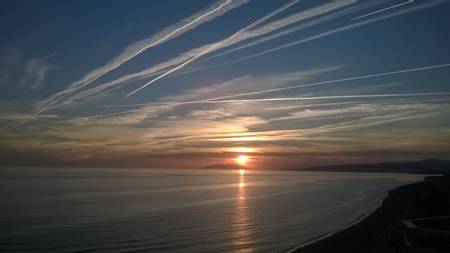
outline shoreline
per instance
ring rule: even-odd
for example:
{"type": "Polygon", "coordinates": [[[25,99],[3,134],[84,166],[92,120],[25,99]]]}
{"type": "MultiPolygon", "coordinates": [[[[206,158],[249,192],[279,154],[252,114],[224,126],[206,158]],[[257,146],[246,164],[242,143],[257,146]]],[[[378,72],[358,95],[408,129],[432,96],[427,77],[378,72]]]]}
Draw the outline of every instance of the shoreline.
{"type": "MultiPolygon", "coordinates": [[[[383,201],[389,196],[389,192],[393,191],[400,187],[406,186],[408,185],[402,185],[388,191],[384,196],[378,203],[377,207],[374,208],[367,212],[362,214],[359,218],[349,223],[341,229],[334,232],[332,232],[320,235],[313,237],[310,239],[301,244],[286,252],[284,253],[293,253],[300,249],[312,244],[325,240],[330,237],[334,235],[342,232],[353,227],[354,226],[360,223],[365,219],[371,215],[377,210],[382,207],[383,201]]],[[[414,184],[416,183],[411,183],[414,184]]]]}
{"type": "Polygon", "coordinates": [[[423,182],[419,182],[400,186],[390,190],[377,208],[348,227],[336,232],[320,236],[296,247],[285,253],[309,253],[332,252],[367,252],[372,244],[382,235],[384,231],[398,220],[409,206],[414,202],[416,195],[423,186],[423,182]]]}

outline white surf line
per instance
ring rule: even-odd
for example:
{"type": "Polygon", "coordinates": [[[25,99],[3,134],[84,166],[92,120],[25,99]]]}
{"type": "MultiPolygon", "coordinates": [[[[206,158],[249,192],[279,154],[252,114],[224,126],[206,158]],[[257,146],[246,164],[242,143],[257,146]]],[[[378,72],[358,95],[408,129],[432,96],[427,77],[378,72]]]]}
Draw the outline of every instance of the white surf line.
{"type": "Polygon", "coordinates": [[[408,1],[398,4],[382,9],[376,11],[363,15],[356,17],[350,20],[357,20],[363,18],[379,13],[392,9],[400,7],[404,5],[406,5],[414,2],[416,0],[408,0],[408,1]]]}
{"type": "Polygon", "coordinates": [[[248,2],[248,0],[239,0],[237,1],[229,0],[218,2],[208,9],[190,17],[150,37],[134,43],[109,62],[102,66],[90,72],[81,79],[70,84],[68,88],[51,96],[47,99],[41,102],[38,106],[39,107],[38,114],[48,109],[48,107],[58,102],[94,81],[109,72],[119,67],[144,51],[176,37],[195,28],[200,25],[224,14],[228,11],[248,2]]]}
{"type": "Polygon", "coordinates": [[[201,71],[215,68],[235,63],[250,59],[264,55],[284,49],[290,47],[298,45],[324,37],[342,32],[348,30],[352,29],[386,19],[411,12],[434,6],[445,2],[447,0],[438,0],[434,1],[404,10],[382,16],[359,22],[354,24],[348,25],[338,28],[322,33],[309,37],[278,46],[273,48],[261,51],[261,52],[246,56],[235,59],[218,64],[209,66],[192,71],[190,73],[198,71],[201,71]]]}
{"type": "Polygon", "coordinates": [[[188,64],[202,56],[211,52],[217,48],[229,42],[239,35],[243,32],[253,28],[272,17],[288,8],[297,3],[300,0],[294,0],[263,17],[259,19],[247,26],[239,30],[235,33],[223,40],[213,44],[194,56],[183,63],[169,70],[157,77],[144,84],[138,88],[133,91],[129,93],[125,96],[126,98],[134,94],[143,89],[149,85],[182,68],[188,64]]]}

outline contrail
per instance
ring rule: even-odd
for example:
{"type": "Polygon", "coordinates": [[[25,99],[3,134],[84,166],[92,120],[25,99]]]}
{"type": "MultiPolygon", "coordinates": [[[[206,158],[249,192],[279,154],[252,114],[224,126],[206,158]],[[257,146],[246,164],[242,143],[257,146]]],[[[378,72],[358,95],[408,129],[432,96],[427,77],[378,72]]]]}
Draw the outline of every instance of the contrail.
{"type": "MultiPolygon", "coordinates": [[[[295,26],[296,27],[289,28],[283,31],[278,32],[274,34],[248,43],[241,46],[235,47],[208,57],[203,58],[203,61],[205,61],[220,57],[231,53],[240,50],[263,43],[267,41],[275,39],[279,37],[293,33],[304,29],[312,27],[331,20],[353,13],[359,11],[369,8],[375,5],[378,5],[388,0],[382,0],[384,1],[369,2],[348,8],[348,9],[341,10],[327,16],[322,17],[318,18],[306,23],[295,26]]],[[[185,72],[182,74],[188,73],[192,73],[190,72],[185,72]]]]}
{"type": "MultiPolygon", "coordinates": [[[[124,84],[128,82],[134,81],[159,75],[171,68],[177,67],[173,65],[181,64],[195,56],[199,52],[203,51],[213,44],[209,44],[198,48],[192,49],[172,59],[154,66],[142,71],[126,75],[118,79],[96,86],[96,87],[79,92],[70,98],[72,101],[95,95],[111,88],[115,86],[124,84]]],[[[266,33],[279,29],[281,25],[286,26],[301,20],[326,13],[351,4],[356,0],[348,0],[320,6],[308,11],[295,14],[277,21],[278,22],[272,22],[255,31],[248,31],[233,39],[233,41],[227,41],[227,44],[223,44],[219,47],[215,48],[214,52],[222,48],[231,46],[244,40],[250,39],[256,36],[261,36],[262,30],[266,33]]],[[[365,8],[372,5],[365,4],[357,7],[358,9],[365,8]]],[[[291,5],[284,6],[285,9],[291,5]]],[[[187,73],[185,71],[179,75],[187,73]]],[[[295,1],[290,4],[296,3],[295,1]]]]}
{"type": "Polygon", "coordinates": [[[217,2],[208,9],[190,17],[179,23],[167,28],[155,35],[143,40],[134,43],[128,47],[119,55],[104,65],[92,71],[79,80],[72,83],[65,90],[55,94],[47,99],[38,104],[38,113],[44,111],[49,107],[82,88],[109,72],[117,68],[144,51],[148,49],[156,46],[162,43],[175,38],[188,31],[191,30],[204,23],[220,16],[224,14],[228,11],[248,2],[248,0],[240,0],[236,1],[226,0],[225,1],[217,2]]]}
{"type": "Polygon", "coordinates": [[[1,130],[0,128],[0,136],[1,136],[10,130],[22,125],[28,122],[30,120],[16,120],[2,128],[1,130]]]}
{"type": "Polygon", "coordinates": [[[241,29],[224,40],[213,44],[194,56],[183,63],[171,69],[159,76],[144,84],[138,88],[126,95],[127,98],[132,95],[158,80],[182,68],[191,62],[206,54],[207,54],[224,44],[226,44],[232,40],[243,32],[253,28],[272,17],[288,8],[297,3],[300,0],[295,0],[291,2],[270,13],[247,26],[241,29]]]}
{"type": "Polygon", "coordinates": [[[347,105],[352,104],[352,102],[347,101],[345,102],[331,102],[323,103],[305,104],[299,104],[286,106],[272,107],[268,108],[264,108],[264,110],[269,111],[284,110],[289,109],[293,109],[309,107],[313,106],[316,107],[330,106],[347,105]]]}
{"type": "MultiPolygon", "coordinates": [[[[351,95],[321,96],[305,97],[284,97],[270,98],[248,99],[238,99],[216,100],[208,99],[193,101],[183,102],[171,104],[165,104],[151,107],[143,108],[150,111],[160,108],[168,107],[172,107],[180,105],[193,104],[210,104],[233,103],[241,103],[264,102],[298,101],[307,100],[326,100],[362,98],[379,98],[402,97],[415,97],[438,96],[450,96],[450,92],[431,92],[427,93],[391,93],[385,94],[351,95]]],[[[67,120],[68,122],[72,121],[85,120],[95,119],[126,114],[140,111],[140,109],[132,109],[134,110],[129,110],[111,113],[73,119],[67,120]]],[[[149,104],[136,104],[132,105],[113,105],[108,107],[126,107],[147,105],[149,104]]]]}
{"type": "MultiPolygon", "coordinates": [[[[272,102],[287,101],[310,100],[337,99],[360,98],[375,98],[398,97],[407,97],[430,96],[450,96],[450,92],[430,92],[428,93],[398,93],[378,94],[346,95],[324,96],[300,97],[284,97],[268,98],[246,99],[238,99],[216,100],[205,100],[193,101],[181,103],[175,105],[185,104],[204,104],[237,103],[260,102],[272,102]]],[[[144,108],[149,110],[154,109],[161,107],[169,107],[174,106],[174,103],[170,105],[164,105],[146,108],[144,108]]],[[[112,107],[126,107],[127,105],[117,106],[110,106],[112,107]]],[[[135,105],[128,105],[130,106],[137,106],[135,105]]],[[[122,111],[118,113],[123,113],[122,111]]]]}
{"type": "Polygon", "coordinates": [[[379,94],[357,95],[348,95],[326,96],[302,97],[286,97],[270,98],[248,99],[221,100],[203,101],[198,103],[206,104],[225,103],[237,103],[260,102],[271,102],[286,101],[309,100],[337,99],[360,98],[375,98],[398,97],[406,97],[429,96],[449,96],[450,92],[432,92],[428,93],[399,93],[379,94]]]}
{"type": "Polygon", "coordinates": [[[408,0],[408,1],[398,4],[382,9],[376,11],[363,15],[357,17],[350,20],[355,20],[359,19],[376,14],[382,12],[399,7],[405,5],[409,4],[414,2],[416,0],[408,0]]]}
{"type": "MultiPolygon", "coordinates": [[[[308,10],[293,14],[287,17],[276,20],[264,25],[260,26],[260,28],[244,32],[232,40],[225,41],[221,41],[219,46],[208,52],[208,54],[218,50],[252,38],[262,36],[273,31],[280,29],[295,23],[321,15],[339,9],[357,2],[357,0],[341,0],[322,5],[308,10]]],[[[212,43],[188,51],[165,62],[156,65],[142,71],[126,75],[118,79],[102,84],[96,86],[96,87],[79,91],[75,95],[70,94],[70,101],[64,100],[64,104],[80,99],[100,93],[111,88],[112,87],[124,84],[131,81],[134,81],[159,75],[171,68],[177,67],[173,65],[182,64],[201,52],[215,45],[212,43]]],[[[363,4],[359,6],[370,6],[373,4],[363,4]]],[[[295,1],[290,3],[293,4],[298,1],[295,1]]],[[[50,109],[48,105],[46,109],[50,109]]],[[[284,7],[289,7],[290,5],[284,7]]],[[[52,104],[55,105],[56,102],[52,104]]]]}
{"type": "MultiPolygon", "coordinates": [[[[356,76],[338,79],[309,83],[284,87],[251,92],[236,94],[232,95],[209,98],[197,100],[174,103],[169,103],[157,105],[154,103],[146,103],[123,105],[109,105],[108,107],[124,107],[151,106],[144,109],[152,110],[160,108],[171,107],[190,104],[206,103],[210,101],[219,101],[223,99],[227,99],[262,94],[276,92],[293,89],[322,85],[333,85],[340,82],[351,81],[365,79],[369,78],[386,76],[428,70],[441,68],[450,67],[450,62],[445,64],[435,65],[413,68],[406,69],[394,71],[371,74],[359,76],[356,76]]],[[[119,115],[132,112],[137,112],[139,109],[130,110],[124,111],[107,114],[91,116],[97,118],[107,116],[112,116],[119,115]]],[[[426,93],[428,94],[432,94],[439,95],[437,93],[426,93]]],[[[442,95],[445,95],[445,93],[438,93],[442,95]]],[[[426,94],[425,92],[420,94],[426,94]]]]}
{"type": "Polygon", "coordinates": [[[251,29],[264,21],[295,4],[299,1],[296,0],[276,10],[264,17],[256,21],[252,24],[243,28],[229,37],[221,41],[212,44],[204,49],[200,50],[200,53],[187,60],[187,61],[148,82],[125,96],[128,97],[132,95],[154,82],[182,68],[193,61],[203,56],[221,48],[227,47],[245,40],[255,37],[261,36],[295,23],[310,18],[350,5],[358,1],[356,0],[343,0],[320,6],[307,11],[301,12],[279,20],[274,21],[258,29],[252,30],[251,29]],[[251,31],[244,33],[247,30],[251,31]]]}
{"type": "MultiPolygon", "coordinates": [[[[332,85],[340,82],[365,79],[375,77],[386,76],[419,71],[450,67],[450,63],[445,64],[406,69],[395,71],[372,74],[331,80],[284,87],[253,92],[243,93],[225,96],[209,98],[198,100],[189,101],[174,103],[170,103],[155,105],[155,103],[146,103],[123,105],[107,105],[107,107],[113,108],[122,107],[126,107],[149,106],[144,109],[146,110],[153,110],[161,108],[173,107],[182,105],[208,103],[227,103],[225,99],[227,99],[255,95],[280,91],[305,87],[321,85],[332,85]]],[[[83,120],[87,120],[122,115],[135,112],[139,112],[142,108],[135,109],[116,112],[85,117],[70,119],[64,122],[69,122],[83,120]]],[[[435,92],[433,93],[410,93],[416,96],[426,96],[449,95],[450,93],[442,92],[435,92]]],[[[296,100],[312,100],[312,97],[303,97],[296,100]]],[[[382,94],[380,95],[371,95],[381,97],[381,95],[387,97],[395,95],[391,94],[382,94]]],[[[232,100],[234,103],[248,101],[246,100],[232,100]]],[[[405,96],[408,94],[397,94],[397,96],[405,96]]],[[[369,95],[357,95],[360,96],[371,96],[369,95]]],[[[326,99],[325,97],[320,97],[320,99],[326,99]]],[[[333,96],[334,99],[338,98],[337,96],[333,96]]],[[[357,96],[356,94],[351,96],[357,96]]],[[[343,96],[339,97],[343,98],[343,96]]]]}
{"type": "Polygon", "coordinates": [[[250,59],[264,55],[287,48],[325,37],[331,35],[335,34],[362,26],[368,24],[400,15],[407,13],[434,6],[445,2],[447,0],[438,0],[406,9],[404,10],[367,20],[357,23],[345,26],[338,28],[322,33],[306,38],[295,41],[276,47],[269,49],[250,55],[239,58],[214,65],[187,72],[191,73],[204,70],[211,69],[235,63],[250,59]]]}

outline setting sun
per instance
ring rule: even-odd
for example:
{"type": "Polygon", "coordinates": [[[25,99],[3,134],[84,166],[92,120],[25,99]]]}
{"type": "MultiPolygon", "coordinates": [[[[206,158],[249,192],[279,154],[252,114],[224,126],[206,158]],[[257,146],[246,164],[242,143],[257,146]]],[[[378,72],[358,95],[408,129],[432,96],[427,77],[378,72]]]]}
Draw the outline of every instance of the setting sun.
{"type": "Polygon", "coordinates": [[[249,157],[245,155],[241,155],[239,156],[238,157],[234,159],[239,165],[246,165],[247,161],[248,163],[249,157]]]}

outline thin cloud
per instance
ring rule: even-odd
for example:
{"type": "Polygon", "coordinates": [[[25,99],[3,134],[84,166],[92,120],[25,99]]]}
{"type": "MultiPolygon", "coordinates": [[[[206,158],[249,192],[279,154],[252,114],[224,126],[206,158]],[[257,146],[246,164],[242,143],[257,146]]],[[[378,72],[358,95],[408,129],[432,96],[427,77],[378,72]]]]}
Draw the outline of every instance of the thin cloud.
{"type": "MultiPolygon", "coordinates": [[[[164,106],[167,104],[179,103],[175,101],[192,100],[197,100],[203,97],[217,96],[220,94],[233,94],[244,91],[254,91],[260,89],[269,89],[286,85],[293,82],[305,82],[319,75],[344,68],[346,66],[332,66],[330,67],[320,68],[307,70],[273,74],[269,74],[261,76],[255,76],[247,75],[216,84],[209,85],[206,87],[201,87],[177,94],[160,98],[158,102],[138,105],[145,107],[132,110],[118,112],[104,113],[96,115],[66,120],[69,121],[86,121],[100,118],[117,116],[122,115],[138,113],[145,110],[148,114],[157,111],[171,110],[171,106],[164,106]]],[[[114,105],[110,106],[107,105],[99,107],[107,108],[118,107],[123,107],[114,105]]]]}
{"type": "MultiPolygon", "coordinates": [[[[435,65],[413,68],[406,69],[394,71],[371,74],[337,79],[318,82],[309,83],[276,88],[263,90],[252,92],[241,93],[237,94],[217,97],[203,99],[197,100],[159,105],[152,108],[170,107],[184,105],[188,104],[205,103],[210,103],[219,102],[224,99],[248,96],[257,95],[282,91],[307,87],[322,85],[333,85],[342,82],[359,80],[377,77],[380,77],[414,72],[434,69],[450,67],[450,62],[445,64],[435,65]]],[[[118,107],[130,107],[135,106],[154,105],[154,102],[149,104],[140,104],[122,105],[118,105],[118,107]]],[[[227,100],[230,101],[245,101],[243,100],[227,100]]],[[[445,91],[440,95],[446,95],[445,91]]],[[[432,94],[438,95],[438,93],[427,93],[432,94]]],[[[303,98],[304,100],[309,99],[307,98],[303,98]]],[[[360,95],[363,96],[369,96],[367,95],[360,95]]],[[[396,95],[402,95],[401,93],[396,95]]]]}
{"type": "Polygon", "coordinates": [[[445,96],[450,95],[445,92],[423,93],[397,94],[384,94],[362,95],[321,96],[290,98],[284,98],[250,99],[238,99],[230,100],[230,98],[234,98],[276,92],[287,90],[320,85],[333,85],[340,82],[359,80],[370,78],[401,74],[434,69],[450,67],[450,63],[447,64],[435,65],[392,71],[352,77],[331,80],[283,87],[263,90],[216,97],[180,102],[160,104],[155,105],[155,103],[147,103],[123,105],[110,105],[107,107],[128,107],[145,106],[142,108],[122,111],[102,114],[86,117],[67,120],[68,121],[83,121],[116,116],[139,112],[143,110],[148,111],[160,110],[166,108],[170,108],[183,105],[196,104],[232,103],[253,102],[265,102],[262,100],[270,101],[309,100],[334,99],[370,98],[403,97],[414,96],[418,97],[439,96],[445,96]]]}
{"type": "Polygon", "coordinates": [[[361,19],[362,18],[377,14],[389,10],[403,6],[409,4],[413,3],[416,0],[408,0],[408,1],[398,4],[375,11],[359,16],[352,19],[353,20],[361,19]]]}
{"type": "MultiPolygon", "coordinates": [[[[445,2],[445,0],[435,1],[425,4],[417,6],[398,12],[369,20],[349,26],[347,26],[325,33],[327,34],[331,32],[332,33],[346,29],[349,29],[356,25],[358,26],[366,23],[373,22],[387,18],[395,16],[417,10],[429,7],[445,2]]],[[[230,96],[212,98],[206,100],[212,100],[230,98],[245,96],[265,93],[279,91],[286,89],[292,89],[304,86],[304,85],[299,86],[287,87],[279,89],[273,89],[256,92],[238,94],[230,96]]],[[[171,105],[163,105],[166,106],[173,106],[192,103],[192,102],[187,102],[179,103],[171,105]]],[[[47,108],[42,107],[35,113],[38,114],[47,108]]],[[[338,82],[342,81],[351,80],[351,78],[349,79],[335,80],[330,82],[338,82]]],[[[317,84],[309,84],[310,86],[315,85],[319,85],[323,83],[321,82],[317,84]]],[[[294,45],[291,43],[288,45],[284,45],[283,47],[294,45]]],[[[276,50],[280,49],[280,47],[277,47],[276,50]]],[[[268,53],[266,50],[263,54],[268,53]]],[[[261,53],[256,54],[261,56],[261,53]]],[[[319,36],[325,36],[323,34],[319,36]]],[[[206,49],[208,45],[204,47],[206,49]]],[[[256,57],[254,54],[252,57],[256,57]]],[[[368,78],[366,77],[360,77],[363,78],[368,78]]],[[[359,79],[358,77],[354,79],[359,79]]],[[[275,49],[271,49],[271,51],[275,49]]],[[[57,100],[53,100],[54,102],[57,100]]],[[[370,77],[372,76],[367,76],[370,77]]],[[[329,82],[324,82],[327,83],[329,82]]]]}
{"type": "MultiPolygon", "coordinates": [[[[211,56],[203,58],[203,61],[214,59],[231,53],[240,50],[254,46],[295,32],[321,24],[325,22],[333,20],[343,16],[369,8],[375,5],[378,5],[386,1],[378,1],[376,2],[369,2],[353,6],[333,13],[325,16],[314,19],[311,21],[297,25],[293,27],[280,31],[268,36],[261,38],[240,46],[236,47],[214,54],[211,56]]],[[[347,6],[354,3],[352,2],[348,2],[338,5],[334,5],[333,8],[319,8],[321,14],[326,14],[347,6]]],[[[194,69],[196,70],[183,72],[183,74],[190,73],[198,71],[198,69],[194,69]]],[[[252,33],[254,38],[257,33],[252,33]]]]}
{"type": "Polygon", "coordinates": [[[215,68],[239,62],[251,59],[281,50],[287,48],[305,43],[311,41],[335,34],[363,26],[369,24],[401,15],[431,7],[441,4],[448,0],[437,0],[425,3],[421,5],[414,6],[391,14],[386,14],[382,16],[359,22],[334,29],[312,36],[285,44],[255,53],[250,55],[227,61],[218,64],[205,67],[189,72],[190,73],[202,70],[206,70],[215,68]]]}
{"type": "Polygon", "coordinates": [[[50,71],[58,69],[57,66],[49,63],[49,59],[53,56],[46,57],[39,57],[33,58],[27,61],[24,66],[23,71],[23,77],[18,81],[17,86],[23,88],[35,89],[39,89],[43,87],[45,83],[44,83],[47,76],[50,71]]]}
{"type": "MultiPolygon", "coordinates": [[[[395,98],[418,97],[448,96],[450,96],[450,92],[430,92],[428,93],[403,93],[395,94],[396,93],[383,94],[352,95],[326,96],[297,97],[262,98],[260,99],[244,99],[222,100],[197,101],[193,102],[178,103],[177,105],[198,104],[221,104],[250,103],[273,102],[300,101],[323,100],[351,99],[384,98],[395,98]]],[[[176,105],[166,105],[148,106],[138,109],[128,110],[98,115],[67,120],[67,122],[74,121],[85,121],[123,115],[146,112],[150,112],[161,109],[166,108],[170,108],[176,105]]]]}
{"type": "MultiPolygon", "coordinates": [[[[266,102],[294,101],[305,100],[310,100],[341,99],[368,98],[379,98],[402,97],[411,97],[434,96],[450,96],[450,92],[430,92],[426,93],[400,93],[378,94],[352,95],[321,96],[301,97],[284,97],[268,98],[246,99],[219,100],[207,100],[186,102],[181,104],[210,104],[233,103],[243,103],[266,102]]],[[[160,105],[162,106],[151,107],[145,108],[149,110],[164,107],[171,107],[175,105],[160,105]]],[[[112,105],[108,107],[118,107],[137,106],[135,105],[128,105],[116,106],[112,105]]]]}
{"type": "Polygon", "coordinates": [[[238,0],[234,1],[230,0],[218,1],[207,9],[188,18],[176,24],[165,29],[157,34],[143,40],[134,43],[113,59],[104,65],[92,71],[79,80],[72,83],[64,90],[40,102],[37,108],[38,113],[47,110],[49,107],[89,84],[135,57],[147,49],[160,45],[163,43],[175,38],[195,28],[204,23],[221,16],[227,12],[248,2],[248,0],[238,0]]]}
{"type": "Polygon", "coordinates": [[[308,11],[301,12],[280,20],[274,21],[262,26],[256,30],[241,31],[245,29],[248,30],[253,27],[255,27],[264,21],[273,16],[288,8],[298,1],[293,1],[270,13],[264,17],[243,29],[242,29],[238,36],[233,37],[232,39],[228,38],[221,41],[205,45],[185,52],[180,55],[165,62],[160,63],[145,70],[123,76],[117,79],[80,92],[69,97],[65,100],[61,102],[61,105],[68,104],[74,101],[98,94],[118,85],[122,85],[129,82],[159,75],[164,75],[153,79],[159,79],[172,73],[180,69],[201,56],[209,54],[222,48],[231,46],[242,41],[263,35],[290,25],[300,21],[327,13],[344,7],[352,4],[357,1],[351,0],[345,0],[323,5],[308,11]],[[169,72],[169,74],[163,74],[169,72]]]}
{"type": "Polygon", "coordinates": [[[223,47],[228,44],[233,43],[237,43],[232,41],[246,31],[251,29],[255,27],[279,13],[285,10],[293,5],[299,1],[295,0],[283,6],[243,28],[233,34],[225,39],[221,41],[212,44],[208,46],[201,50],[198,50],[199,52],[191,58],[179,65],[165,72],[157,77],[142,85],[138,88],[131,92],[126,95],[127,98],[132,95],[158,80],[182,68],[193,61],[219,48],[223,47]]]}
{"type": "MultiPolygon", "coordinates": [[[[359,117],[363,116],[365,117],[370,114],[379,115],[391,115],[395,113],[407,113],[432,112],[442,108],[443,107],[448,109],[449,105],[422,104],[418,103],[410,104],[369,104],[366,102],[361,104],[352,105],[344,107],[321,109],[315,109],[295,110],[286,116],[271,118],[269,122],[283,121],[288,120],[297,120],[301,119],[303,122],[312,120],[316,121],[319,119],[324,120],[333,119],[337,119],[341,120],[347,117],[359,117]]],[[[312,107],[316,107],[314,104],[312,107]]]]}

